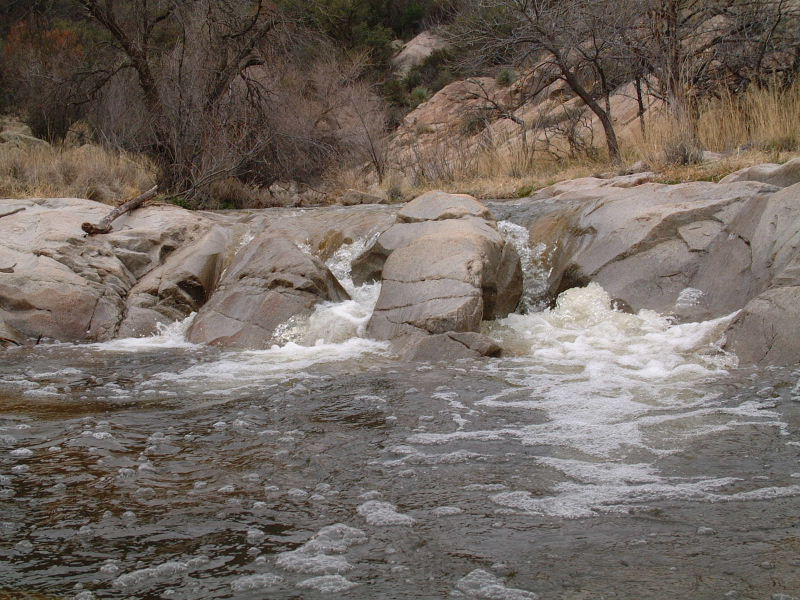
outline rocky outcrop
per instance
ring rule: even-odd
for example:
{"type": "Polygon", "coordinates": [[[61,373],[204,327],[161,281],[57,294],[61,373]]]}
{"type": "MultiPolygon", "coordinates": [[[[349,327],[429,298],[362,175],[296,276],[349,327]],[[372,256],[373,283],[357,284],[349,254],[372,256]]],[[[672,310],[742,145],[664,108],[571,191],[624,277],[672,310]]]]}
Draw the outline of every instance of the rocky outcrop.
{"type": "Polygon", "coordinates": [[[189,341],[228,347],[254,349],[268,348],[276,342],[276,329],[293,317],[310,313],[317,303],[324,300],[337,301],[348,299],[347,293],[323,263],[316,258],[304,252],[288,238],[266,227],[244,248],[240,251],[224,275],[211,299],[200,309],[188,333],[189,341]]]}
{"type": "Polygon", "coordinates": [[[430,192],[419,197],[404,207],[398,214],[398,222],[386,231],[354,263],[361,280],[381,277],[382,289],[367,329],[369,335],[377,339],[392,339],[407,335],[442,334],[449,332],[478,331],[482,320],[502,317],[515,309],[522,293],[522,278],[519,258],[514,247],[503,239],[484,206],[469,196],[430,192]]]}
{"type": "Polygon", "coordinates": [[[164,264],[146,274],[129,292],[126,315],[119,329],[118,337],[140,337],[154,334],[159,324],[167,324],[184,319],[204,305],[215,289],[224,266],[226,257],[233,240],[231,228],[215,224],[209,232],[195,243],[187,245],[172,254],[164,264]]]}
{"type": "Polygon", "coordinates": [[[352,206],[364,204],[386,204],[387,200],[383,197],[353,189],[347,189],[339,199],[339,203],[345,206],[352,206]]]}
{"type": "Polygon", "coordinates": [[[756,181],[780,187],[788,187],[800,182],[800,158],[796,158],[783,164],[777,164],[771,163],[758,165],[742,169],[723,178],[720,183],[731,183],[743,181],[756,181]]]}
{"type": "Polygon", "coordinates": [[[673,315],[684,322],[720,317],[744,309],[729,327],[727,348],[736,352],[744,362],[800,362],[793,329],[789,325],[796,317],[796,292],[800,277],[800,184],[782,189],[765,183],[746,181],[724,184],[698,182],[670,186],[651,184],[625,188],[584,179],[554,186],[530,199],[492,205],[495,214],[528,227],[532,245],[542,245],[540,271],[550,273],[542,300],[553,299],[562,291],[594,281],[633,310],[650,309],[673,315]]]}
{"type": "Polygon", "coordinates": [[[398,77],[403,78],[414,67],[422,64],[433,52],[446,48],[449,45],[445,39],[433,32],[429,31],[424,31],[402,46],[401,50],[391,61],[398,77]]]}
{"type": "Polygon", "coordinates": [[[109,235],[85,236],[80,227],[83,222],[98,222],[109,210],[109,206],[80,199],[4,200],[0,209],[0,336],[15,344],[40,338],[80,342],[153,334],[159,326],[200,312],[190,335],[194,340],[223,345],[260,348],[270,345],[274,328],[296,315],[307,314],[319,300],[339,300],[347,297],[338,282],[317,257],[328,259],[343,245],[368,237],[394,223],[397,208],[368,206],[344,209],[245,211],[234,213],[194,213],[169,204],[144,207],[118,219],[109,235]]]}
{"type": "Polygon", "coordinates": [[[743,363],[783,365],[792,365],[800,362],[800,336],[797,331],[800,320],[800,286],[770,288],[750,301],[732,323],[726,334],[726,348],[736,354],[743,363]]]}
{"type": "Polygon", "coordinates": [[[97,222],[109,211],[108,206],[86,200],[72,199],[5,200],[0,211],[0,322],[18,331],[27,339],[48,338],[64,341],[98,341],[112,338],[125,312],[128,293],[140,278],[163,263],[172,252],[206,233],[211,223],[207,219],[174,206],[151,206],[124,216],[115,223],[115,232],[105,236],[85,237],[80,227],[82,221],[97,222]]]}
{"type": "MultiPolygon", "coordinates": [[[[600,284],[611,296],[625,301],[635,310],[646,308],[668,313],[678,311],[676,304],[684,290],[696,287],[704,265],[708,263],[712,245],[734,221],[745,204],[768,196],[775,191],[774,187],[756,183],[721,185],[705,182],[676,185],[646,184],[626,189],[604,184],[593,187],[585,180],[564,188],[554,188],[554,196],[519,203],[533,205],[526,216],[532,242],[546,245],[542,268],[550,273],[546,293],[552,300],[562,291],[594,281],[600,284]]],[[[731,311],[719,302],[706,306],[708,315],[731,311]]]]}

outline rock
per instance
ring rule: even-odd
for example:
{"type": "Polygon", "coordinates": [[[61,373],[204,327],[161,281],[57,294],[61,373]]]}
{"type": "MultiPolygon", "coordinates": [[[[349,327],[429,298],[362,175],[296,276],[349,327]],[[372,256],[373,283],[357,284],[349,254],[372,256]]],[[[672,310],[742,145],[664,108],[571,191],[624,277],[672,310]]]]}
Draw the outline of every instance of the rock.
{"type": "Polygon", "coordinates": [[[730,183],[744,181],[756,181],[780,187],[788,187],[800,182],[800,158],[795,158],[781,165],[780,164],[768,163],[742,169],[731,174],[722,179],[719,183],[730,183]]]}
{"type": "Polygon", "coordinates": [[[434,51],[446,48],[448,45],[446,40],[440,36],[430,31],[423,31],[404,45],[401,51],[391,61],[398,78],[403,78],[414,67],[422,64],[434,51]]]}
{"type": "Polygon", "coordinates": [[[467,217],[463,219],[452,219],[440,221],[426,221],[420,222],[398,223],[383,232],[372,245],[360,255],[354,259],[352,267],[353,279],[359,285],[368,282],[379,280],[386,260],[393,251],[408,246],[422,237],[431,236],[443,239],[476,232],[498,244],[504,244],[503,239],[495,226],[490,222],[483,219],[467,217]]]}
{"type": "Polygon", "coordinates": [[[701,157],[702,162],[716,162],[722,160],[725,156],[724,154],[716,152],[706,150],[702,152],[701,157]]]}
{"type": "Polygon", "coordinates": [[[48,147],[51,145],[46,141],[17,131],[5,130],[0,133],[0,144],[7,144],[18,148],[33,147],[48,147]]]}
{"type": "Polygon", "coordinates": [[[217,284],[224,265],[226,254],[233,241],[230,227],[215,225],[206,235],[195,243],[186,245],[171,255],[164,264],[146,274],[131,290],[128,296],[126,314],[118,333],[119,337],[139,337],[155,334],[157,324],[168,324],[185,318],[202,307],[211,295],[217,284]]]}
{"type": "Polygon", "coordinates": [[[0,217],[0,265],[14,265],[12,272],[0,271],[0,321],[17,330],[28,339],[47,338],[73,342],[107,340],[114,336],[126,308],[125,300],[138,277],[159,266],[175,249],[207,231],[211,223],[202,216],[174,206],[154,206],[142,208],[117,220],[113,234],[87,237],[79,228],[83,221],[97,222],[109,211],[109,207],[92,201],[75,199],[5,200],[3,213],[8,216],[0,217]],[[25,210],[7,215],[18,208],[25,210]]]}
{"type": "Polygon", "coordinates": [[[502,353],[502,349],[495,341],[488,337],[475,332],[448,332],[443,334],[433,335],[417,335],[401,337],[393,342],[392,348],[403,360],[411,362],[431,362],[469,358],[476,358],[484,356],[499,357],[502,353]]]}
{"type": "Polygon", "coordinates": [[[25,341],[25,337],[22,333],[0,320],[0,347],[20,345],[25,341]]]}
{"type": "Polygon", "coordinates": [[[340,203],[345,206],[351,206],[365,204],[386,204],[387,202],[385,198],[356,190],[352,189],[347,189],[342,195],[340,199],[340,203]]]}
{"type": "Polygon", "coordinates": [[[308,315],[317,303],[324,300],[341,301],[349,298],[346,292],[327,268],[317,259],[304,253],[290,239],[266,227],[257,237],[238,253],[211,298],[199,311],[188,332],[190,342],[237,348],[258,349],[268,348],[276,342],[276,329],[291,318],[300,315],[308,315]]]}
{"type": "MultiPolygon", "coordinates": [[[[590,281],[598,282],[612,297],[625,301],[635,312],[645,308],[665,313],[674,312],[679,297],[686,288],[697,288],[705,294],[702,310],[695,310],[697,317],[722,316],[740,307],[729,308],[725,299],[711,292],[724,284],[712,268],[707,279],[703,273],[718,245],[729,239],[727,226],[732,228],[741,211],[752,203],[762,202],[777,189],[764,184],[751,182],[723,185],[701,182],[670,186],[650,183],[631,188],[619,188],[586,178],[553,187],[540,197],[529,200],[537,208],[527,212],[531,244],[545,244],[541,270],[550,273],[543,301],[552,300],[564,290],[585,285],[590,281]]],[[[734,257],[720,253],[720,261],[734,261],[745,254],[738,251],[734,257]]]]}
{"type": "Polygon", "coordinates": [[[434,191],[423,194],[405,205],[398,213],[398,221],[408,223],[415,223],[427,221],[436,221],[459,218],[469,216],[485,219],[491,219],[491,213],[487,207],[470,196],[462,194],[451,194],[439,191],[434,191]]]}
{"type": "Polygon", "coordinates": [[[746,304],[743,310],[734,320],[727,331],[725,348],[735,353],[743,363],[781,365],[796,365],[800,360],[800,337],[798,333],[798,323],[800,323],[800,286],[773,288],[764,292],[746,304]]]}
{"type": "Polygon", "coordinates": [[[472,197],[435,192],[423,195],[411,202],[398,213],[398,223],[382,234],[369,250],[355,261],[357,275],[364,280],[379,275],[384,283],[367,330],[369,335],[377,339],[387,339],[416,334],[440,334],[452,331],[478,331],[482,320],[505,316],[516,308],[522,292],[522,276],[519,258],[513,245],[505,242],[493,222],[487,220],[488,210],[472,197]]]}

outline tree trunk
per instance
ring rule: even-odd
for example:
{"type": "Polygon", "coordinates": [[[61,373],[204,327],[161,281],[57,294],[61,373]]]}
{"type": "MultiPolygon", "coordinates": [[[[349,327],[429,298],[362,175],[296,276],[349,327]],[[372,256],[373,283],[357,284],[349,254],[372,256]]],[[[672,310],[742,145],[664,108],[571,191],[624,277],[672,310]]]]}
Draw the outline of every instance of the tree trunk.
{"type": "Polygon", "coordinates": [[[121,204],[114,209],[96,225],[87,222],[82,224],[82,228],[88,235],[105,234],[110,233],[112,229],[112,223],[115,219],[124,214],[137,208],[147,201],[155,197],[158,191],[158,186],[154,186],[142,194],[121,204]]]}
{"type": "Polygon", "coordinates": [[[609,111],[604,110],[602,106],[598,103],[580,83],[574,73],[570,70],[568,66],[559,60],[558,64],[565,81],[569,86],[580,98],[593,113],[597,116],[600,121],[604,131],[609,157],[614,164],[622,164],[622,159],[618,141],[612,120],[609,111]]]}

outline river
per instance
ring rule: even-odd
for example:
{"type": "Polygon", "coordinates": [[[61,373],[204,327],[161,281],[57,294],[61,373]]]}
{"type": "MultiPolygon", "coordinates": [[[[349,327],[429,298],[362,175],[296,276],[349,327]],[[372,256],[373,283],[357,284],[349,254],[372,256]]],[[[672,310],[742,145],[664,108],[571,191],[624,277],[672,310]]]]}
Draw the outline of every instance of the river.
{"type": "Polygon", "coordinates": [[[795,369],[744,369],[716,346],[726,320],[678,325],[653,312],[612,312],[608,295],[597,285],[567,291],[552,310],[536,305],[536,257],[525,256],[528,311],[485,326],[507,349],[505,358],[408,365],[395,360],[386,344],[361,338],[378,286],[353,287],[346,266],[361,246],[343,247],[329,264],[353,295],[351,302],[322,305],[311,318],[286,324],[283,344],[265,351],[228,351],[192,345],[183,338],[189,320],[163,329],[154,337],[83,345],[54,343],[5,351],[0,364],[0,597],[100,599],[310,598],[395,599],[458,598],[517,599],[784,599],[800,595],[800,373],[795,369]]]}

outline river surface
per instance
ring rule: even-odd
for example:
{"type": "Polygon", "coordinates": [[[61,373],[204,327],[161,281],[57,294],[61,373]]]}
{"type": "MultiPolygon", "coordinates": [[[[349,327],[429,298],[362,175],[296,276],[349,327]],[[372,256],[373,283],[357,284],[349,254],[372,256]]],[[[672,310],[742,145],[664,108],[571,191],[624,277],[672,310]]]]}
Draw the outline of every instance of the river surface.
{"type": "Polygon", "coordinates": [[[351,289],[352,302],[322,305],[311,318],[286,324],[283,344],[266,351],[225,351],[188,344],[183,335],[189,321],[172,325],[155,337],[86,345],[50,343],[0,354],[0,598],[263,599],[565,599],[787,599],[800,596],[800,373],[796,369],[742,370],[716,346],[726,321],[677,325],[648,310],[635,315],[611,311],[609,297],[596,285],[566,292],[551,311],[535,305],[535,260],[525,256],[529,311],[485,326],[508,350],[504,358],[407,365],[396,360],[386,344],[361,338],[378,286],[352,287],[345,266],[359,247],[345,248],[331,262],[332,271],[351,289]]]}

